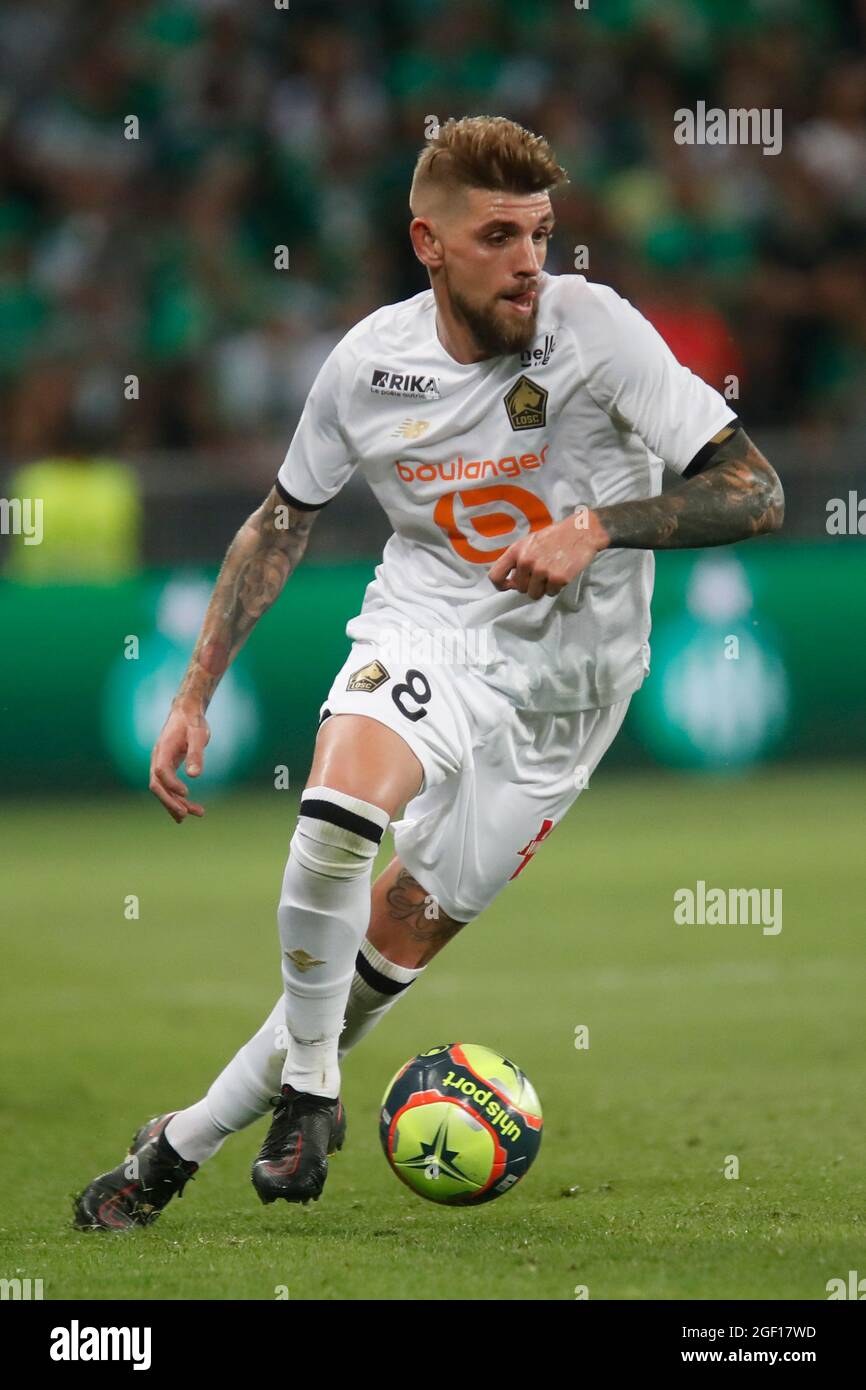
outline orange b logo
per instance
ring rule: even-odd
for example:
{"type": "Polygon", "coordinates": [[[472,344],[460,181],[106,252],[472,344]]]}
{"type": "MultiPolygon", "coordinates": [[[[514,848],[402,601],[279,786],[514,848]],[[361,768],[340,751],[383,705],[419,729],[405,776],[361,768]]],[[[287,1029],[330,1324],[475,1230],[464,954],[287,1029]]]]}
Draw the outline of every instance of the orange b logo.
{"type": "MultiPolygon", "coordinates": [[[[465,508],[484,505],[494,502],[507,502],[523,515],[529,523],[530,533],[551,525],[553,519],[542,501],[532,492],[516,485],[500,484],[484,488],[477,488],[445,494],[437,501],[434,511],[434,520],[445,532],[456,552],[464,559],[473,563],[492,564],[507,548],[507,544],[492,550],[481,550],[474,547],[458,527],[454,512],[454,500],[457,496],[465,508]]],[[[479,535],[490,538],[507,535],[515,530],[515,520],[510,514],[500,511],[469,518],[471,525],[479,535]]]]}

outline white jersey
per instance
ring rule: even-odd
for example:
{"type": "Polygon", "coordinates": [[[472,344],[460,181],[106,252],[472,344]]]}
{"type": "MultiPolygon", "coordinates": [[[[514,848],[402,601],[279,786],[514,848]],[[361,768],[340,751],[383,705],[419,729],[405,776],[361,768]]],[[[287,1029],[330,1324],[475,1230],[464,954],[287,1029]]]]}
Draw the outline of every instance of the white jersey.
{"type": "Polygon", "coordinates": [[[651,550],[607,549],[557,595],[534,600],[514,590],[497,591],[487,570],[509,545],[531,532],[572,516],[580,505],[595,508],[659,494],[664,464],[681,473],[713,436],[736,416],[720,394],[679,363],[649,321],[615,291],[576,275],[541,275],[536,337],[528,350],[467,365],[456,362],[438,340],[433,290],[376,310],[347,333],[319,371],[279,474],[278,486],[288,500],[313,508],[333,499],[355,468],[361,469],[394,528],[360,610],[345,628],[352,641],[380,640],[383,630],[486,633],[490,641],[464,643],[478,662],[478,674],[520,708],[559,712],[610,706],[638,689],[649,667],[649,637],[654,558],[651,550]]]}

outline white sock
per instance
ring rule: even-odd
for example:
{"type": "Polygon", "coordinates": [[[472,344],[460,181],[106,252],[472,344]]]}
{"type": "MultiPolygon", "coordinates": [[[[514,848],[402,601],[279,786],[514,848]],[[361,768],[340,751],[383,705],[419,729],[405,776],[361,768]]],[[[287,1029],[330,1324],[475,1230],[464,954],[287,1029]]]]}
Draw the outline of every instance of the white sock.
{"type": "Polygon", "coordinates": [[[299,816],[284,877],[278,916],[289,1045],[281,1080],[299,1091],[336,1098],[340,1087],[338,1047],[358,950],[370,920],[372,867],[383,834],[390,821],[387,810],[323,785],[302,792],[299,816]]]}
{"type": "MultiPolygon", "coordinates": [[[[205,1098],[175,1115],[166,1127],[166,1137],[182,1158],[201,1164],[218,1151],[228,1134],[241,1130],[268,1112],[272,1097],[279,1094],[286,1051],[285,999],[282,994],[257,1032],[242,1046],[212,1084],[205,1098]]],[[[337,1049],[340,1062],[405,994],[409,986],[426,968],[411,969],[390,963],[366,938],[361,942],[347,1004],[344,1026],[337,1049]]]]}
{"type": "Polygon", "coordinates": [[[165,1134],[168,1141],[181,1158],[199,1165],[216,1153],[231,1131],[224,1129],[216,1123],[210,1111],[207,1099],[203,1099],[192,1106],[174,1115],[166,1127],[165,1134]]]}
{"type": "Polygon", "coordinates": [[[172,1117],[165,1131],[168,1141],[181,1157],[200,1164],[217,1152],[228,1135],[244,1128],[268,1112],[271,1098],[280,1091],[280,1079],[286,1051],[285,1000],[280,996],[267,1018],[257,1031],[239,1050],[214,1081],[203,1099],[172,1117]]]}

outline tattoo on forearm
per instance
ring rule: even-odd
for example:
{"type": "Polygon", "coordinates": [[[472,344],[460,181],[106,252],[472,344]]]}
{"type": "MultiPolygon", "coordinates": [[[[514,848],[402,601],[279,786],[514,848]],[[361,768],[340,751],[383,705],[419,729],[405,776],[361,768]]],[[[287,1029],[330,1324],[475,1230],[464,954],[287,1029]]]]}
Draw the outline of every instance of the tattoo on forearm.
{"type": "Polygon", "coordinates": [[[192,657],[177,698],[193,697],[207,707],[221,678],[260,617],[273,603],[304,554],[316,512],[296,510],[282,501],[274,488],[260,509],[250,517],[233,540],[222,565],[192,657]]]}
{"type": "Polygon", "coordinates": [[[702,472],[660,497],[602,507],[595,513],[610,538],[610,547],[667,549],[720,545],[779,529],[784,516],[784,494],[777,474],[742,429],[738,429],[714,452],[712,464],[702,472]]]}
{"type": "Polygon", "coordinates": [[[391,918],[405,923],[412,940],[426,944],[433,949],[419,961],[419,965],[423,964],[445,944],[453,938],[466,923],[455,921],[440,909],[437,918],[429,919],[425,916],[429,896],[423,888],[405,868],[401,868],[393,884],[388,888],[386,896],[391,918]]]}

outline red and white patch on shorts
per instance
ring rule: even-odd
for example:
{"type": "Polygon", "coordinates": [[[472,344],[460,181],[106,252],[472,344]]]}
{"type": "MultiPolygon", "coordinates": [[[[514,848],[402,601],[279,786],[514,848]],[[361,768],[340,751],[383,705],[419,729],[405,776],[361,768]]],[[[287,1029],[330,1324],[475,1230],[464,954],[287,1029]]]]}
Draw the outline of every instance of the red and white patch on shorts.
{"type": "Polygon", "coordinates": [[[517,877],[527,865],[537,850],[549,834],[554,826],[553,820],[546,817],[542,822],[541,828],[534,838],[521,850],[517,852],[522,857],[522,861],[509,878],[509,882],[517,877]]]}

